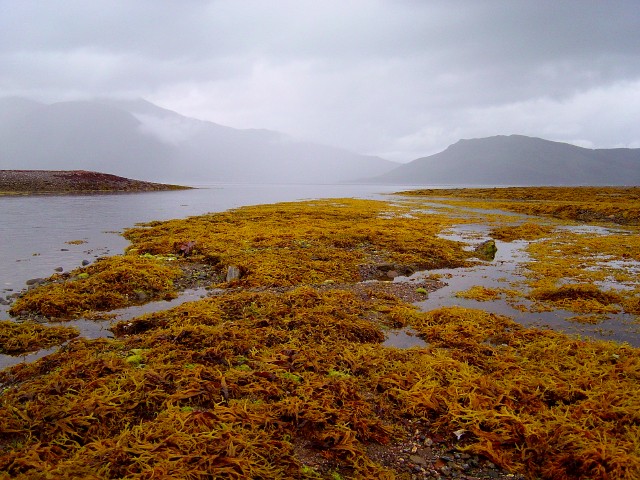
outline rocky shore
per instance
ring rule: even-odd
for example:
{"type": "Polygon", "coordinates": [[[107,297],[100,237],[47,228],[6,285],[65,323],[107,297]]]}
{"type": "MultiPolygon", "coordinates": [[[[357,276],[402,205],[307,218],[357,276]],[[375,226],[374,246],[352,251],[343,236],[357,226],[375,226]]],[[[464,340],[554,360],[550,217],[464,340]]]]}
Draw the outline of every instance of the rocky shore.
{"type": "Polygon", "coordinates": [[[117,192],[131,192],[154,191],[186,189],[190,187],[141,181],[104,173],[80,170],[65,171],[49,170],[0,170],[0,195],[23,194],[49,194],[72,193],[117,192]]]}

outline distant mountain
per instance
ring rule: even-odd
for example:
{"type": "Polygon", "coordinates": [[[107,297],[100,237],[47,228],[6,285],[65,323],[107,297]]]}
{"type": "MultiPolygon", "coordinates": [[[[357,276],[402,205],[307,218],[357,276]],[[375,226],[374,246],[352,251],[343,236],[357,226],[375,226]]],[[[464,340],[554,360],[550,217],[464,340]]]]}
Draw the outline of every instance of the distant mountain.
{"type": "Polygon", "coordinates": [[[143,100],[130,101],[107,99],[53,103],[49,105],[18,98],[0,99],[0,169],[15,169],[98,170],[128,177],[176,183],[237,182],[272,183],[339,183],[384,174],[399,165],[377,157],[361,155],[338,148],[295,140],[279,132],[251,129],[241,130],[183,116],[143,100]]]}
{"type": "Polygon", "coordinates": [[[440,153],[417,159],[371,180],[376,183],[437,185],[441,184],[474,185],[640,185],[640,149],[588,149],[568,144],[519,135],[510,135],[467,140],[461,140],[440,153]]]}
{"type": "Polygon", "coordinates": [[[0,99],[0,132],[1,132],[8,128],[14,123],[20,121],[20,119],[32,111],[42,107],[44,105],[35,101],[18,97],[5,97],[0,99]]]}

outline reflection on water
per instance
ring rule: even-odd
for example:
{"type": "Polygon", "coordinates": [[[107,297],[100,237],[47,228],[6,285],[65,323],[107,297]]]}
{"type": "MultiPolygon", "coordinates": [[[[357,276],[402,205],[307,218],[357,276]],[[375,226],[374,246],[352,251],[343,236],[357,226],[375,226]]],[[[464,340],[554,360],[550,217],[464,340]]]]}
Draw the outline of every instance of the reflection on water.
{"type": "MultiPolygon", "coordinates": [[[[614,340],[640,347],[640,341],[636,328],[632,323],[633,317],[625,313],[609,314],[608,319],[593,325],[574,323],[566,320],[575,316],[574,312],[559,309],[547,312],[529,312],[516,308],[505,298],[488,301],[482,301],[456,297],[456,293],[464,291],[478,285],[493,289],[512,289],[527,290],[523,273],[524,264],[531,260],[526,251],[527,241],[519,240],[508,242],[495,240],[497,251],[495,259],[473,267],[453,269],[442,269],[416,273],[411,278],[418,278],[435,274],[440,275],[446,286],[429,294],[427,299],[417,304],[422,310],[427,311],[443,307],[454,306],[479,309],[492,313],[509,316],[522,325],[532,327],[548,327],[571,334],[578,334],[605,340],[614,340]]],[[[488,226],[480,224],[457,225],[441,236],[449,239],[468,242],[470,251],[479,243],[487,239],[488,226]]],[[[526,309],[531,306],[531,302],[519,297],[516,302],[526,309]]],[[[602,227],[594,227],[594,233],[603,231],[602,227]]],[[[581,230],[589,231],[590,226],[581,226],[581,230]]]]}
{"type": "MultiPolygon", "coordinates": [[[[88,339],[105,338],[113,338],[113,334],[110,330],[111,326],[117,322],[128,320],[145,314],[163,311],[190,301],[194,301],[204,297],[209,293],[205,288],[185,290],[177,298],[167,301],[160,301],[152,302],[142,305],[113,310],[108,313],[114,317],[107,320],[95,320],[79,319],[67,321],[62,323],[66,326],[74,327],[78,329],[80,337],[88,339]]],[[[48,349],[24,355],[14,356],[0,354],[0,370],[19,363],[34,361],[44,356],[56,351],[61,347],[53,347],[48,349]]],[[[60,325],[60,322],[42,323],[47,326],[60,325]]]]}
{"type": "Polygon", "coordinates": [[[43,349],[38,351],[23,355],[15,356],[0,354],[0,370],[21,363],[28,363],[33,362],[55,352],[61,347],[57,346],[46,349],[43,349]]]}
{"type": "Polygon", "coordinates": [[[405,349],[415,347],[425,348],[429,345],[420,337],[418,332],[409,327],[407,327],[400,329],[396,329],[386,332],[386,338],[382,345],[386,347],[391,347],[405,349]]]}

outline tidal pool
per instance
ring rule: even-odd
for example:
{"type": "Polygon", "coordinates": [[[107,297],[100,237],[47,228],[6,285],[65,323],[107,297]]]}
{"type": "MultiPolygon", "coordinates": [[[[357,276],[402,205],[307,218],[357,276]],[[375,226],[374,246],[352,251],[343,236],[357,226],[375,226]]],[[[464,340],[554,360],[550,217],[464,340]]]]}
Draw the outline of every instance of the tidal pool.
{"type": "MultiPolygon", "coordinates": [[[[577,314],[568,310],[558,309],[540,312],[529,311],[533,302],[523,297],[511,298],[503,294],[497,299],[485,301],[459,297],[455,295],[476,286],[494,289],[528,291],[525,274],[526,263],[534,261],[526,251],[529,241],[519,240],[508,242],[495,240],[497,251],[495,259],[469,268],[441,269],[417,273],[409,278],[418,279],[427,276],[439,276],[446,286],[429,294],[427,299],[417,303],[421,310],[428,311],[442,307],[457,306],[479,309],[492,313],[509,316],[519,323],[527,327],[550,328],[570,334],[582,335],[603,340],[614,340],[620,342],[626,342],[634,346],[640,346],[640,336],[633,316],[625,313],[608,313],[607,318],[594,325],[568,321],[577,314]]],[[[489,239],[490,226],[482,223],[455,225],[441,235],[445,239],[467,242],[470,250],[480,243],[489,239]]],[[[598,226],[581,225],[576,227],[563,227],[568,229],[574,228],[582,233],[597,235],[607,235],[611,230],[598,226]]],[[[626,269],[635,274],[638,268],[637,262],[611,262],[607,265],[626,269]]],[[[612,281],[607,281],[606,288],[629,288],[612,281]]]]}
{"type": "MultiPolygon", "coordinates": [[[[105,338],[113,338],[113,334],[110,330],[111,326],[120,321],[125,321],[146,314],[166,310],[190,301],[195,301],[212,293],[204,288],[184,290],[177,298],[167,301],[162,300],[148,303],[147,304],[112,310],[108,314],[110,318],[103,320],[78,319],[61,322],[42,323],[45,325],[63,325],[77,328],[80,333],[80,337],[88,339],[105,338]]],[[[22,355],[15,356],[0,354],[0,370],[21,363],[32,362],[58,350],[62,346],[58,346],[22,355]]]]}

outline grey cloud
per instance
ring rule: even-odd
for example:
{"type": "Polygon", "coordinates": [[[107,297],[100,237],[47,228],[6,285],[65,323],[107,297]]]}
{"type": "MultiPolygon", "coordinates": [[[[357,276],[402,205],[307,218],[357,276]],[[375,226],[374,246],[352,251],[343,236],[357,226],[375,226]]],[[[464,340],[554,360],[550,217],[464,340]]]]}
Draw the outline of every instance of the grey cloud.
{"type": "Polygon", "coordinates": [[[25,95],[51,100],[100,95],[141,96],[185,114],[240,128],[274,128],[303,138],[403,160],[432,153],[461,137],[510,133],[553,136],[560,140],[576,139],[602,147],[640,142],[638,128],[625,123],[623,134],[605,126],[599,134],[598,120],[583,113],[597,110],[602,118],[612,118],[619,98],[625,97],[624,112],[637,118],[640,114],[640,99],[629,98],[623,85],[635,85],[640,79],[640,17],[636,1],[462,1],[360,0],[203,1],[141,0],[99,1],[65,0],[41,2],[0,0],[0,95],[25,95]],[[556,115],[545,124],[544,115],[556,115]]]}

